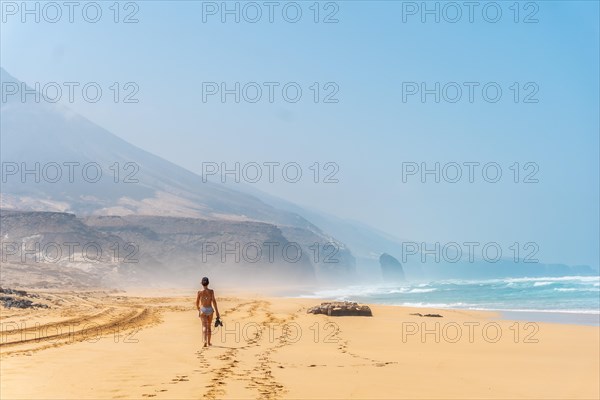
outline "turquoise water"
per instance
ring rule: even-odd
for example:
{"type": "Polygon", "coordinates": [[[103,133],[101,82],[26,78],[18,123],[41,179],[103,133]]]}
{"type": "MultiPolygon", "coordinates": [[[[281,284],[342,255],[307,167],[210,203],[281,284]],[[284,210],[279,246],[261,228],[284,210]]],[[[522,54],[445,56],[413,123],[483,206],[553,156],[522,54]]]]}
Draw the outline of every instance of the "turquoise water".
{"type": "Polygon", "coordinates": [[[444,280],[432,282],[420,282],[397,284],[380,284],[356,285],[340,288],[322,289],[304,297],[359,301],[359,302],[420,307],[455,308],[485,310],[565,312],[587,314],[600,314],[600,276],[568,276],[560,277],[512,278],[480,280],[444,280]]]}

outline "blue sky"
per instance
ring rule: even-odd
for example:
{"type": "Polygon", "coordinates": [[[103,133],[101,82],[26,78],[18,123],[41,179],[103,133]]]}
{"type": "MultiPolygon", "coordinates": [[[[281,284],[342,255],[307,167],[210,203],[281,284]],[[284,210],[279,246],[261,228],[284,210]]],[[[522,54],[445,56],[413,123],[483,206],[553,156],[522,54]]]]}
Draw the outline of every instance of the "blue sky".
{"type": "MultiPolygon", "coordinates": [[[[107,95],[96,104],[78,98],[68,106],[134,144],[196,172],[202,172],[202,163],[299,162],[306,177],[297,183],[261,181],[254,185],[269,193],[343,217],[359,220],[400,237],[433,242],[494,241],[504,243],[537,242],[540,261],[599,265],[599,9],[596,1],[559,1],[519,2],[519,22],[514,23],[514,2],[497,2],[503,14],[497,23],[486,22],[480,10],[490,2],[480,2],[470,24],[464,7],[461,21],[435,23],[431,15],[423,24],[419,15],[402,15],[414,2],[320,2],[320,19],[333,10],[339,23],[314,23],[313,2],[298,2],[303,13],[299,23],[287,23],[278,10],[289,2],[280,2],[271,24],[264,13],[259,23],[220,21],[219,15],[202,16],[206,2],[136,1],[138,24],[113,23],[112,2],[102,3],[102,20],[94,24],[86,22],[76,10],[72,24],[65,15],[57,23],[21,21],[19,16],[2,14],[1,65],[14,76],[26,82],[98,82],[106,89],[114,82],[135,82],[139,87],[138,104],[113,103],[107,95]],[[304,89],[301,101],[289,104],[278,94],[273,103],[222,102],[216,97],[202,103],[202,82],[282,82],[296,82],[304,89]],[[499,183],[488,183],[478,174],[474,183],[421,182],[416,176],[402,183],[402,162],[433,163],[496,162],[504,173],[499,183]],[[478,89],[473,104],[466,100],[466,91],[460,101],[435,103],[431,94],[424,104],[417,95],[402,102],[402,82],[457,83],[465,90],[464,82],[495,83],[504,90],[498,103],[485,102],[478,89]],[[309,165],[334,161],[339,166],[338,183],[313,183],[309,165]],[[339,88],[338,103],[313,103],[309,86],[334,82],[339,88]],[[536,163],[538,183],[514,183],[510,166],[519,161],[522,181],[526,162],[536,163]],[[522,101],[536,87],[535,104],[522,101]],[[519,101],[514,103],[514,81],[520,86],[519,101]],[[538,23],[522,22],[532,12],[538,23]]],[[[121,10],[120,18],[134,9],[121,10]]]]}

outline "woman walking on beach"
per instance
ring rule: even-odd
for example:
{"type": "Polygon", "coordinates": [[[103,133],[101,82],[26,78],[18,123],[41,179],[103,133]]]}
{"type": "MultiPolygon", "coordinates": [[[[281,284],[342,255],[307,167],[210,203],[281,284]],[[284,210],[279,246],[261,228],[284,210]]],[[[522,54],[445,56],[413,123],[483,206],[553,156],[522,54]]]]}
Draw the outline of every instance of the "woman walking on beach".
{"type": "Polygon", "coordinates": [[[199,311],[199,317],[201,318],[203,335],[204,347],[211,346],[211,325],[214,311],[218,319],[220,316],[215,296],[213,290],[208,288],[209,280],[207,277],[203,277],[201,282],[203,287],[203,289],[197,292],[196,307],[199,311]]]}

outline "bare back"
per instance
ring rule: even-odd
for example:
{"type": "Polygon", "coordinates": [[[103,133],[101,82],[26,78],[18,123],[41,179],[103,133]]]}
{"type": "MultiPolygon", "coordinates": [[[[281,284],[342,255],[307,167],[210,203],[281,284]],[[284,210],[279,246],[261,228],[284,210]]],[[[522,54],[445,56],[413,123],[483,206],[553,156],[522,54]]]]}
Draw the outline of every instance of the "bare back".
{"type": "Polygon", "coordinates": [[[198,296],[200,297],[200,302],[203,307],[211,307],[214,296],[214,293],[212,289],[204,289],[198,292],[198,296]]]}

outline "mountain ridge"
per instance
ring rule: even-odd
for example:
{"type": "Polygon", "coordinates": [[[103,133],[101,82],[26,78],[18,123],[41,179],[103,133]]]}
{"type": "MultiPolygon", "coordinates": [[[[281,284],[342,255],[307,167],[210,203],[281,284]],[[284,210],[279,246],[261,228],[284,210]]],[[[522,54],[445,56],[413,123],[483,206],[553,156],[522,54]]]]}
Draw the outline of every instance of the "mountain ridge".
{"type": "MultiPolygon", "coordinates": [[[[2,189],[0,193],[0,208],[7,210],[32,211],[51,211],[75,214],[79,217],[94,216],[129,216],[138,215],[180,218],[186,217],[201,220],[265,222],[281,228],[294,236],[307,252],[312,244],[323,246],[333,242],[341,258],[336,273],[353,274],[355,261],[348,247],[300,215],[276,208],[251,195],[233,190],[222,185],[205,181],[201,176],[131,144],[91,121],[58,105],[30,100],[24,102],[13,98],[2,103],[0,154],[3,164],[2,189]],[[60,176],[60,180],[54,182],[52,178],[60,176]]],[[[1,81],[20,82],[2,68],[1,81]]],[[[315,266],[323,265],[321,260],[316,260],[315,266]]],[[[5,87],[3,82],[3,99],[5,87]]]]}

